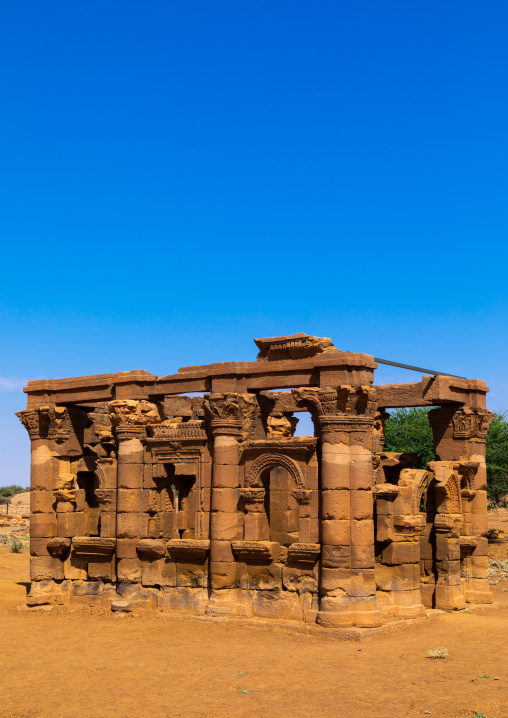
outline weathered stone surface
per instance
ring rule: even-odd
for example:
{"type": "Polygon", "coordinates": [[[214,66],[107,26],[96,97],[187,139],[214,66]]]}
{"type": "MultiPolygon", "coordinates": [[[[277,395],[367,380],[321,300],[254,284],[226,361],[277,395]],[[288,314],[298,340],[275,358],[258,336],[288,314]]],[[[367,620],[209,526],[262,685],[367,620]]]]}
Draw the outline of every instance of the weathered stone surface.
{"type": "Polygon", "coordinates": [[[31,588],[27,605],[45,606],[81,603],[129,612],[154,608],[226,617],[253,617],[312,622],[324,627],[374,627],[385,621],[423,616],[424,606],[455,610],[469,603],[492,601],[488,585],[485,441],[492,414],[485,407],[485,382],[439,376],[408,384],[373,387],[374,357],[337,350],[330,339],[300,334],[256,340],[258,360],[187,367],[159,379],[144,370],[28,383],[28,408],[18,414],[31,439],[31,588]],[[424,469],[416,469],[418,456],[405,452],[383,452],[386,407],[434,406],[429,415],[437,458],[424,469]],[[310,411],[314,425],[311,437],[294,437],[300,411],[310,411]]]}

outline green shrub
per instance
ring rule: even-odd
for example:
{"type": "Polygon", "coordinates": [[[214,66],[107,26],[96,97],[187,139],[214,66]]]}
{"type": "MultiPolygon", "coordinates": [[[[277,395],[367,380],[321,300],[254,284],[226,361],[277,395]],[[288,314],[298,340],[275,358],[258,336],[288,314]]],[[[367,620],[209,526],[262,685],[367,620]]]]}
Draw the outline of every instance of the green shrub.
{"type": "Polygon", "coordinates": [[[508,490],[508,421],[505,413],[497,413],[489,428],[487,437],[486,448],[487,476],[487,491],[490,502],[494,505],[500,505],[507,502],[508,490]]]}
{"type": "Polygon", "coordinates": [[[10,551],[14,553],[20,553],[24,546],[23,542],[19,539],[15,537],[12,537],[10,551]]]}
{"type": "MultiPolygon", "coordinates": [[[[388,452],[406,452],[417,453],[419,457],[419,463],[418,468],[426,468],[427,463],[435,459],[432,431],[428,419],[429,408],[424,407],[395,409],[385,424],[386,441],[383,449],[388,452]]],[[[487,483],[487,492],[490,503],[495,506],[508,505],[508,421],[506,413],[497,413],[488,431],[486,445],[487,483]]]]}
{"type": "Polygon", "coordinates": [[[434,450],[432,430],[429,423],[428,416],[429,407],[398,408],[390,413],[390,417],[385,424],[386,441],[383,449],[388,452],[404,452],[417,453],[419,458],[418,468],[425,469],[428,463],[436,458],[434,450]]]}

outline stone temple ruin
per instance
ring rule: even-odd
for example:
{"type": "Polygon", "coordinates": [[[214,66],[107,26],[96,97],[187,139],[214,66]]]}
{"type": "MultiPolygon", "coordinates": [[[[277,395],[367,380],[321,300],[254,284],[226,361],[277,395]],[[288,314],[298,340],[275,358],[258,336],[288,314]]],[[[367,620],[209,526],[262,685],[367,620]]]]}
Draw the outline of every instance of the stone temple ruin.
{"type": "Polygon", "coordinates": [[[428,608],[463,609],[467,604],[492,602],[487,575],[487,513],[485,440],[493,414],[485,409],[487,386],[484,381],[425,375],[420,382],[373,386],[375,359],[370,355],[338,351],[330,340],[301,334],[257,340],[258,361],[222,363],[182,368],[175,374],[159,378],[143,370],[66,379],[31,381],[26,389],[29,408],[17,414],[31,437],[31,587],[28,606],[77,603],[128,611],[145,608],[202,615],[288,620],[330,627],[374,627],[397,619],[422,617],[428,608]],[[429,416],[437,458],[424,470],[416,469],[415,454],[383,452],[386,408],[432,406],[429,416]],[[298,412],[311,412],[315,432],[313,436],[294,436],[298,412]]]}

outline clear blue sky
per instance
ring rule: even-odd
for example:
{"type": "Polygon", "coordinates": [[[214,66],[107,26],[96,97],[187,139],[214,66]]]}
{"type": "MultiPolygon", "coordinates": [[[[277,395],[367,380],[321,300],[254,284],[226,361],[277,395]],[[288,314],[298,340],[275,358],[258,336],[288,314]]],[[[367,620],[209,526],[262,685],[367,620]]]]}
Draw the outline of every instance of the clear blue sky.
{"type": "MultiPolygon", "coordinates": [[[[508,50],[506,40],[508,5],[503,1],[390,2],[212,1],[23,1],[3,4],[0,26],[2,156],[0,181],[2,264],[0,288],[1,376],[0,434],[2,445],[0,484],[29,484],[29,440],[13,412],[26,406],[20,387],[28,380],[144,368],[161,376],[183,365],[255,358],[253,337],[301,332],[332,337],[337,347],[486,380],[491,388],[490,409],[508,409],[507,340],[508,50]]],[[[380,381],[412,381],[414,373],[385,369],[380,381]]]]}

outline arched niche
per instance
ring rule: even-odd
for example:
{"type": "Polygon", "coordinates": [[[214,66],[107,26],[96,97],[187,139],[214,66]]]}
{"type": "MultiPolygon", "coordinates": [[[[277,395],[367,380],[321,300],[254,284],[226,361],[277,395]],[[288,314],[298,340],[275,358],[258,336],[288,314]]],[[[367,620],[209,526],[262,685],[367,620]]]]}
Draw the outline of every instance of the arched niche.
{"type": "Polygon", "coordinates": [[[299,504],[297,497],[304,487],[303,477],[297,464],[293,460],[282,454],[263,454],[255,459],[247,473],[245,482],[246,488],[264,489],[263,512],[265,517],[260,517],[258,539],[275,541],[286,547],[299,541],[299,504]]]}
{"type": "Polygon", "coordinates": [[[278,467],[284,468],[288,472],[295,482],[297,488],[304,489],[304,482],[301,472],[297,464],[291,459],[283,454],[267,453],[256,458],[248,470],[245,480],[245,486],[254,488],[257,487],[262,488],[263,484],[262,477],[266,472],[278,467]]]}

